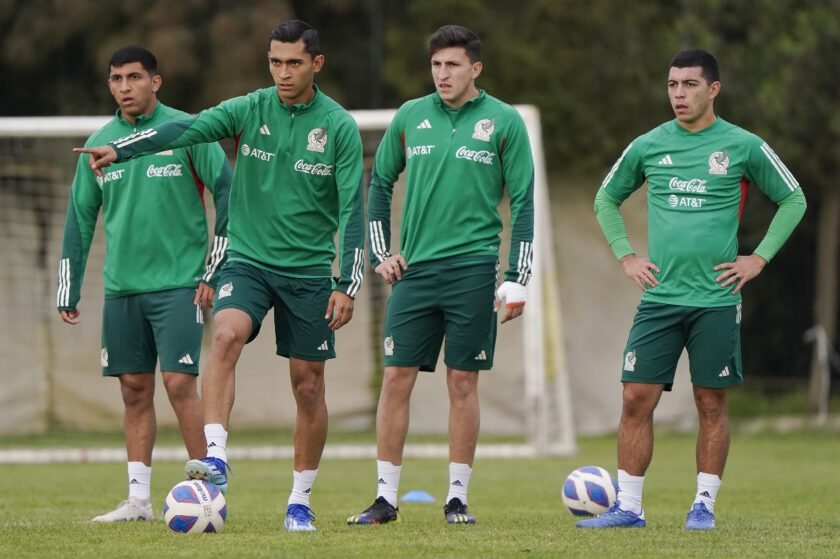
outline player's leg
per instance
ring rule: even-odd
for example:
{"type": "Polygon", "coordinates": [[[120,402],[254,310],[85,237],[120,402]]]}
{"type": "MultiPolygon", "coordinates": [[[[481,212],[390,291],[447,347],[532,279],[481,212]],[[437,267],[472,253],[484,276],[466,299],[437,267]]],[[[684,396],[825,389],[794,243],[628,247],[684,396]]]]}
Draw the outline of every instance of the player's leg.
{"type": "Polygon", "coordinates": [[[209,362],[202,380],[201,395],[205,437],[207,444],[207,455],[203,458],[188,461],[184,468],[187,476],[194,479],[205,479],[218,486],[224,493],[227,489],[227,474],[228,468],[226,450],[230,414],[235,400],[235,368],[244,345],[257,336],[262,320],[272,305],[271,291],[265,280],[266,272],[241,262],[228,262],[222,269],[214,299],[213,337],[209,362]]]}
{"type": "Polygon", "coordinates": [[[646,525],[642,504],[644,477],[652,458],[654,440],[653,414],[663,392],[671,390],[678,360],[685,345],[684,320],[684,307],[643,302],[639,306],[628,340],[624,355],[622,378],[623,385],[622,400],[622,412],[617,436],[619,490],[616,502],[609,510],[596,518],[580,521],[576,526],[586,528],[642,527],[646,525]]]}
{"type": "Polygon", "coordinates": [[[199,306],[193,304],[195,289],[188,288],[171,290],[143,295],[142,299],[145,313],[154,333],[165,389],[178,421],[180,431],[190,458],[195,459],[204,456],[206,449],[201,406],[197,390],[197,384],[203,327],[203,314],[199,306]]]}
{"type": "Polygon", "coordinates": [[[686,529],[706,530],[715,528],[715,504],[730,446],[730,435],[728,411],[728,388],[742,383],[740,339],[740,305],[722,308],[696,309],[690,322],[688,348],[695,402],[698,413],[699,427],[696,451],[697,475],[697,491],[686,521],[686,529]]]}
{"type": "Polygon", "coordinates": [[[492,369],[497,331],[497,319],[494,307],[497,268],[493,261],[489,263],[453,266],[444,271],[442,281],[445,297],[441,303],[444,313],[446,346],[444,359],[447,366],[447,386],[450,406],[449,421],[450,448],[449,455],[449,486],[444,508],[445,520],[451,524],[475,524],[475,518],[468,510],[468,490],[480,428],[480,409],[478,391],[479,371],[492,369]]]}
{"type": "Polygon", "coordinates": [[[136,520],[153,520],[153,514],[150,500],[151,460],[155,436],[156,422],[153,398],[154,394],[156,354],[152,332],[143,314],[138,296],[107,298],[103,309],[102,349],[101,362],[103,376],[115,376],[119,379],[124,408],[124,433],[128,462],[128,498],[119,504],[116,509],[94,518],[93,522],[110,522],[136,520]]]}
{"type": "Polygon", "coordinates": [[[275,329],[277,354],[289,358],[291,388],[296,404],[296,418],[294,434],[295,452],[292,489],[289,496],[284,524],[288,531],[313,531],[315,517],[311,508],[310,499],[327,435],[328,414],[325,396],[325,360],[335,358],[335,335],[324,317],[332,291],[331,279],[327,278],[308,279],[275,276],[271,278],[273,284],[275,329]]]}
{"type": "Polygon", "coordinates": [[[401,280],[394,284],[386,313],[383,345],[385,369],[377,409],[377,488],[374,503],[363,511],[348,518],[347,523],[353,525],[371,525],[399,521],[398,494],[404,447],[409,425],[410,398],[420,370],[431,372],[435,369],[443,338],[442,316],[437,307],[438,276],[436,270],[421,266],[416,266],[405,271],[401,280]]]}

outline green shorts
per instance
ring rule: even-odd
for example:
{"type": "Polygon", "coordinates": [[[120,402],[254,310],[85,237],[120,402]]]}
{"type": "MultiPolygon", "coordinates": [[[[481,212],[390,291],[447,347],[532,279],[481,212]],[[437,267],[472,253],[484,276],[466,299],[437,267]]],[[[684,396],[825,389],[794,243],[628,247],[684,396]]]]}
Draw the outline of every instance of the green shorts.
{"type": "Polygon", "coordinates": [[[444,361],[447,367],[467,371],[487,370],[492,369],[496,336],[496,314],[493,309],[497,271],[496,263],[468,263],[447,261],[410,265],[402,274],[402,279],[394,284],[387,308],[384,330],[384,362],[386,366],[419,366],[422,371],[434,371],[443,341],[445,339],[444,361]]]}
{"type": "Polygon", "coordinates": [[[198,374],[203,325],[203,315],[200,308],[194,304],[195,288],[180,288],[164,291],[122,296],[106,297],[103,309],[101,363],[103,376],[116,376],[126,373],[153,373],[159,357],[161,371],[198,374]]]}
{"type": "Polygon", "coordinates": [[[240,261],[228,261],[222,268],[214,298],[214,313],[227,308],[236,308],[251,316],[253,329],[248,343],[257,337],[263,320],[270,309],[274,308],[275,333],[277,354],[284,357],[315,361],[324,361],[335,357],[335,334],[329,327],[329,320],[324,318],[332,291],[332,278],[299,278],[280,275],[240,261]]]}
{"type": "Polygon", "coordinates": [[[642,302],[638,308],[624,354],[622,382],[665,384],[665,390],[671,390],[678,361],[684,348],[687,348],[692,384],[707,388],[721,388],[743,384],[740,335],[741,305],[707,308],[690,307],[647,302],[642,302]]]}

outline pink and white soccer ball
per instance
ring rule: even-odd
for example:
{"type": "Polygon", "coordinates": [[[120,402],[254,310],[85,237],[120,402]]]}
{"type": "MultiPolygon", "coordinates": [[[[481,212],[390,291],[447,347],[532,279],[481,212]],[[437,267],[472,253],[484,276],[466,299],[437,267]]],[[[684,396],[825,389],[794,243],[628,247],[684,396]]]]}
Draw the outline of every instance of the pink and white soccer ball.
{"type": "Polygon", "coordinates": [[[589,516],[601,514],[613,505],[617,498],[618,484],[608,471],[598,466],[584,466],[572,471],[566,479],[563,488],[563,501],[570,512],[576,516],[589,516]]]}
{"type": "Polygon", "coordinates": [[[200,480],[186,480],[175,485],[170,491],[165,500],[164,507],[164,518],[168,528],[176,532],[187,533],[218,532],[224,525],[227,513],[226,501],[224,496],[216,485],[200,480]]]}

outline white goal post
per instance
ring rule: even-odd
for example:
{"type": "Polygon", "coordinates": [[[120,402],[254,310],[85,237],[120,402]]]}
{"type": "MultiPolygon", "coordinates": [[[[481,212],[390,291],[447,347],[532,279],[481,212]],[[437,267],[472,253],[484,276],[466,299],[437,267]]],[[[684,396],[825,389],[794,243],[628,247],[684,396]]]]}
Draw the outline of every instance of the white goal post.
{"type": "MultiPolygon", "coordinates": [[[[522,358],[524,375],[524,400],[521,404],[526,420],[526,444],[479,444],[478,456],[511,457],[557,455],[570,455],[576,451],[569,378],[555,258],[552,222],[539,112],[536,107],[529,105],[516,105],[528,129],[535,166],[535,230],[533,272],[528,288],[527,310],[522,317],[522,358]]],[[[81,116],[77,117],[0,117],[0,138],[85,138],[111,120],[113,116],[81,116]]],[[[54,449],[42,451],[27,451],[25,461],[98,460],[124,461],[124,449],[114,449],[114,457],[104,450],[93,456],[85,449],[54,449]]],[[[397,110],[382,110],[359,110],[351,112],[363,132],[384,132],[397,110]]],[[[328,442],[324,457],[341,457],[354,458],[375,456],[375,449],[358,445],[333,445],[328,442]]],[[[241,458],[274,459],[288,457],[290,450],[284,447],[239,448],[233,455],[241,458]]],[[[424,444],[410,445],[406,447],[406,456],[445,457],[449,454],[447,445],[424,444]]],[[[155,456],[159,459],[179,459],[184,456],[183,448],[155,448],[155,456]]],[[[18,450],[14,457],[8,452],[0,452],[0,463],[25,459],[18,450]]]]}

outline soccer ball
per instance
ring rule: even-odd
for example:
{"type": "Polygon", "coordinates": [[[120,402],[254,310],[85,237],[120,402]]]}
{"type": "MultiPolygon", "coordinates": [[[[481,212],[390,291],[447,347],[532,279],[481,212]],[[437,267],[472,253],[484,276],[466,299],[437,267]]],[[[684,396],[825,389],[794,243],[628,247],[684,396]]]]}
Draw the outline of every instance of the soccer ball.
{"type": "Polygon", "coordinates": [[[163,511],[166,524],[172,531],[184,533],[218,532],[223,528],[227,513],[227,509],[225,497],[216,485],[200,480],[188,480],[176,484],[170,491],[165,500],[163,511]]]}
{"type": "Polygon", "coordinates": [[[617,498],[618,486],[616,480],[603,468],[596,466],[585,466],[572,471],[565,480],[563,487],[563,500],[569,511],[576,516],[589,516],[601,514],[614,504],[617,498]]]}

